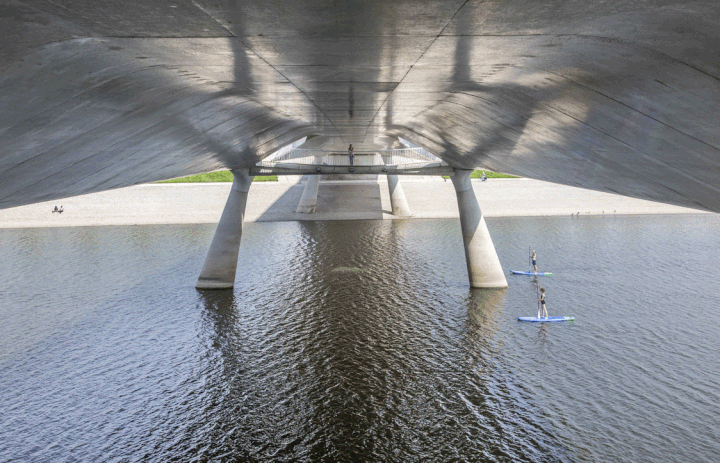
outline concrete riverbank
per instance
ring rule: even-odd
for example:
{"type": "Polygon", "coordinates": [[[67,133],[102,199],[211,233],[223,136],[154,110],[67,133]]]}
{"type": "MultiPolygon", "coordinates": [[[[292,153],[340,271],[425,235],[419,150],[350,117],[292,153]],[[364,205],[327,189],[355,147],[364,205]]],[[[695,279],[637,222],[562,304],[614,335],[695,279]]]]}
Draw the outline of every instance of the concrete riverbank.
{"type": "MultiPolygon", "coordinates": [[[[215,223],[219,220],[231,183],[149,184],[0,210],[0,228],[16,228],[156,224],[215,223]],[[51,212],[55,205],[65,207],[62,214],[51,212]]],[[[474,189],[485,217],[524,216],[615,215],[640,214],[672,214],[705,213],[697,210],[527,179],[491,179],[485,182],[473,180],[474,189]]],[[[398,219],[392,215],[386,178],[382,176],[375,180],[321,181],[318,194],[317,212],[313,214],[297,214],[295,210],[302,194],[305,183],[300,177],[283,177],[277,182],[254,182],[250,189],[245,221],[340,220],[367,219],[398,219]]],[[[455,191],[450,180],[434,177],[408,177],[400,178],[413,218],[458,218],[458,213],[455,191]]]]}

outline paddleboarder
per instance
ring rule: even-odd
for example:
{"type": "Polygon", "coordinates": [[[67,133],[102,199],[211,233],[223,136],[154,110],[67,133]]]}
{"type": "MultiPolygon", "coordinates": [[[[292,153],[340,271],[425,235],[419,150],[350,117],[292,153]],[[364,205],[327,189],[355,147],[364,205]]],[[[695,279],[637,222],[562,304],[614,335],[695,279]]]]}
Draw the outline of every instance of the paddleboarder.
{"type": "Polygon", "coordinates": [[[540,290],[540,294],[541,312],[542,313],[538,314],[538,318],[548,318],[548,313],[546,308],[545,293],[545,289],[541,287],[540,290]]]}
{"type": "Polygon", "coordinates": [[[533,250],[532,251],[531,259],[533,268],[535,273],[537,273],[537,271],[536,252],[537,251],[533,250]]]}

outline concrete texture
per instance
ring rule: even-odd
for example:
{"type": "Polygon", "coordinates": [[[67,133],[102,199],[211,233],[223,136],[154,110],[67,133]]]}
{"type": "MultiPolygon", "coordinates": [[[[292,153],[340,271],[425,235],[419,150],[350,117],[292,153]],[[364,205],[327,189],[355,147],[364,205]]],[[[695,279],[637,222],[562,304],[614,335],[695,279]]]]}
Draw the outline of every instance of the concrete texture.
{"type": "Polygon", "coordinates": [[[305,187],[303,193],[296,209],[296,213],[311,214],[315,212],[316,208],[320,176],[314,175],[308,177],[305,183],[305,187]]]}
{"type": "Polygon", "coordinates": [[[196,289],[228,289],[233,287],[235,279],[248,193],[253,177],[249,176],[247,170],[233,171],[234,180],[208,252],[202,269],[196,285],[196,289]]]}
{"type": "Polygon", "coordinates": [[[559,183],[720,212],[720,4],[715,0],[656,0],[585,2],[574,0],[444,0],[336,2],[300,1],[166,1],[8,0],[0,10],[0,209],[226,168],[247,168],[289,143],[311,134],[339,140],[339,148],[391,147],[399,136],[435,153],[452,166],[465,169],[476,167],[559,183]]]}
{"type": "Polygon", "coordinates": [[[410,209],[401,184],[397,175],[387,175],[388,187],[391,205],[392,214],[399,217],[407,217],[412,216],[411,209],[410,209]]]}
{"type": "Polygon", "coordinates": [[[508,284],[498,257],[491,237],[474,191],[470,177],[472,170],[458,170],[452,178],[456,194],[470,286],[476,288],[507,288],[508,284]]]}
{"type": "MultiPolygon", "coordinates": [[[[73,226],[206,223],[218,223],[231,187],[231,183],[202,183],[198,184],[149,184],[0,210],[0,228],[56,227],[73,226]],[[64,205],[65,212],[59,214],[50,212],[55,205],[64,205]]],[[[472,180],[474,191],[486,217],[521,216],[568,216],[579,213],[581,217],[588,215],[645,214],[673,214],[704,213],[697,210],[527,179],[490,179],[485,182],[472,180]]],[[[330,220],[363,219],[398,219],[392,212],[387,182],[381,175],[377,180],[349,181],[320,181],[317,209],[313,215],[295,213],[296,207],[305,187],[298,177],[280,177],[281,182],[254,182],[249,192],[245,221],[330,220]]],[[[406,196],[415,218],[458,218],[457,202],[451,181],[436,177],[422,178],[410,176],[401,178],[406,196]]]]}

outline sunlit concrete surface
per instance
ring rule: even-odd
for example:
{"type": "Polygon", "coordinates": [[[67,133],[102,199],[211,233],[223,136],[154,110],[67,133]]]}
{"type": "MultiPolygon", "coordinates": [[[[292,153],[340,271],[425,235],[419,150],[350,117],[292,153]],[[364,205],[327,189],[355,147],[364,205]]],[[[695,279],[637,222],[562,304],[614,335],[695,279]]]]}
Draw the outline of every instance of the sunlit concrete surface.
{"type": "Polygon", "coordinates": [[[507,288],[508,284],[483,215],[475,194],[471,179],[472,170],[457,170],[451,180],[455,189],[459,214],[459,219],[463,241],[470,286],[476,288],[507,288]]]}
{"type": "MultiPolygon", "coordinates": [[[[8,0],[0,8],[0,209],[225,168],[247,168],[292,141],[314,135],[359,149],[388,149],[402,137],[431,151],[454,167],[467,169],[478,167],[542,180],[720,212],[720,3],[714,0],[688,2],[660,0],[586,2],[577,0],[488,2],[483,0],[337,1],[128,0],[123,2],[72,0],[8,0]]],[[[406,191],[413,214],[421,210],[406,191]]]]}
{"type": "MultiPolygon", "coordinates": [[[[230,190],[230,183],[205,183],[201,184],[164,184],[144,185],[0,210],[0,228],[51,227],[74,226],[158,224],[218,223],[230,190]],[[59,214],[50,212],[55,205],[63,205],[65,212],[59,214]]],[[[475,193],[485,217],[524,216],[560,216],[580,213],[580,217],[587,215],[660,214],[704,213],[697,210],[528,179],[492,179],[485,182],[472,180],[475,193]]],[[[304,182],[256,182],[250,187],[245,222],[262,221],[385,219],[406,219],[392,214],[388,185],[383,176],[377,180],[343,181],[320,181],[317,208],[314,214],[295,213],[304,189],[304,182]]],[[[450,179],[400,177],[413,218],[458,218],[457,200],[450,179]]]]}

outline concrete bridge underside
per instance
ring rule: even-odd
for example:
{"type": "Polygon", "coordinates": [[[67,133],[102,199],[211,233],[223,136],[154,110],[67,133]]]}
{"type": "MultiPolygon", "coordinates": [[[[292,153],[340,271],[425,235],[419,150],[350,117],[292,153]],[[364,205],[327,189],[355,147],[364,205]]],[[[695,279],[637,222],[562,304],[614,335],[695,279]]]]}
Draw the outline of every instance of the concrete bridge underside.
{"type": "Polygon", "coordinates": [[[717,1],[611,0],[605,2],[510,0],[335,1],[130,0],[123,2],[72,0],[4,0],[0,12],[0,208],[225,168],[246,169],[277,149],[304,136],[321,135],[343,149],[353,142],[357,149],[386,149],[400,136],[437,154],[454,168],[480,168],[719,212],[720,123],[720,5],[717,1]]]}
{"type": "Polygon", "coordinates": [[[128,0],[124,2],[73,0],[3,0],[0,11],[0,209],[9,207],[226,168],[243,173],[229,199],[236,211],[227,236],[239,242],[237,211],[247,194],[247,179],[260,161],[290,143],[307,136],[307,147],[342,151],[352,142],[357,150],[397,149],[400,137],[439,156],[443,169],[465,173],[453,176],[460,208],[469,211],[461,220],[472,283],[471,255],[490,257],[470,245],[483,216],[469,201],[467,171],[480,168],[720,213],[720,3],[713,0],[691,2],[660,0],[586,2],[577,0],[472,0],[340,1],[128,0]]]}

